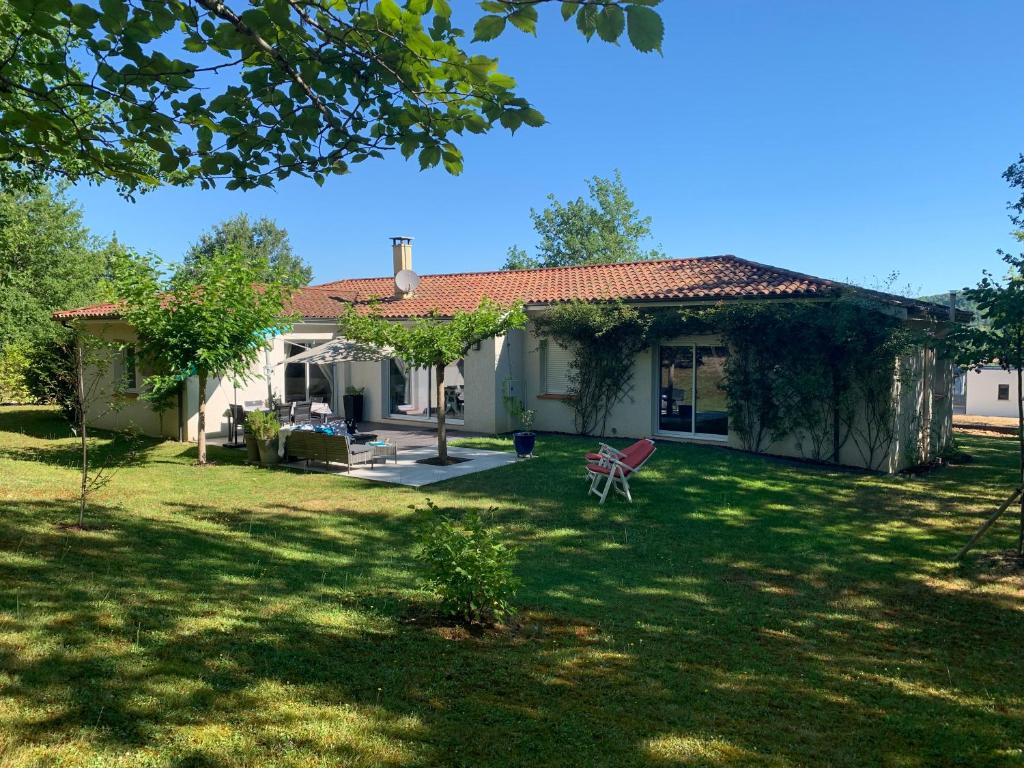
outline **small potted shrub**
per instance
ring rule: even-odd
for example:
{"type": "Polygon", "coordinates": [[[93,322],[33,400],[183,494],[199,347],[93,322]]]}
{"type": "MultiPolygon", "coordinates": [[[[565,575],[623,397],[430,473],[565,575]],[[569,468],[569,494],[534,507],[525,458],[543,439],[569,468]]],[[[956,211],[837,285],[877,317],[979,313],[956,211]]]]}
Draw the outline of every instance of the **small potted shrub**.
{"type": "Polygon", "coordinates": [[[531,409],[520,409],[518,416],[522,429],[513,433],[513,439],[516,452],[519,457],[529,457],[533,455],[536,440],[536,436],[532,429],[535,415],[535,411],[531,409]]]}
{"type": "Polygon", "coordinates": [[[278,447],[277,440],[280,430],[280,425],[274,413],[261,411],[254,411],[249,414],[247,422],[250,434],[255,438],[258,448],[260,463],[265,466],[279,463],[278,447]]]}
{"type": "Polygon", "coordinates": [[[358,423],[363,421],[364,403],[364,387],[359,387],[347,386],[343,398],[343,403],[344,413],[346,420],[353,420],[358,423]]]}

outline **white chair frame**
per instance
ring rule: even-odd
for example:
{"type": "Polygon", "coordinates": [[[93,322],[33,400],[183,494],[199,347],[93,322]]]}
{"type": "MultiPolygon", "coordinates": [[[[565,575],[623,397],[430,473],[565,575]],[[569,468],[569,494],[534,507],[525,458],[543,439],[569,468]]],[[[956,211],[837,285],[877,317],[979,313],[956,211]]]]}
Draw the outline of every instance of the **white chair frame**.
{"type": "Polygon", "coordinates": [[[641,470],[657,449],[655,445],[647,456],[636,466],[630,466],[621,460],[622,452],[602,443],[598,452],[603,456],[598,465],[609,468],[608,475],[588,469],[588,473],[591,483],[588,494],[598,495],[600,505],[604,503],[609,493],[613,488],[631,503],[632,499],[629,483],[629,477],[641,470]],[[606,478],[604,485],[601,489],[601,481],[606,478]]]}

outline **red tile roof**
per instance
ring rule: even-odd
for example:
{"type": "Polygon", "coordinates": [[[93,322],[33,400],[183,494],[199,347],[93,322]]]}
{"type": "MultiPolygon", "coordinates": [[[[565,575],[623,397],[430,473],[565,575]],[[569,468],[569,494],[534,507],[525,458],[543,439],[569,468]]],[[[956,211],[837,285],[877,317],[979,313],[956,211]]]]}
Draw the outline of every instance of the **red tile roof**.
{"type": "MultiPolygon", "coordinates": [[[[736,299],[810,298],[835,296],[846,285],[725,255],[699,258],[674,259],[527,270],[424,275],[414,295],[394,299],[392,277],[346,279],[301,289],[292,297],[292,309],[308,319],[337,318],[347,302],[365,306],[378,300],[378,311],[388,318],[422,317],[434,311],[443,316],[474,309],[486,297],[506,306],[520,300],[528,305],[540,305],[577,300],[596,301],[620,299],[628,302],[713,301],[736,299]]],[[[104,304],[54,314],[57,319],[117,317],[117,305],[104,304]]]]}

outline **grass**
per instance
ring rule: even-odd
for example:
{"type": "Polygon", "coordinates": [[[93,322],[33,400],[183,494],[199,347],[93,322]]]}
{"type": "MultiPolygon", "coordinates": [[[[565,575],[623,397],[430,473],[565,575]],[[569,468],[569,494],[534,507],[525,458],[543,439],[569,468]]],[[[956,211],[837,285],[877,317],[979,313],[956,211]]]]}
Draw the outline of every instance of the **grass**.
{"type": "MultiPolygon", "coordinates": [[[[1024,578],[986,566],[983,551],[957,567],[948,559],[1013,482],[1013,441],[964,439],[976,462],[911,478],[824,471],[708,447],[663,445],[634,486],[635,505],[587,501],[578,459],[588,440],[540,436],[537,459],[415,491],[344,478],[249,469],[237,454],[211,449],[217,467],[194,468],[194,447],[152,443],[97,496],[85,532],[60,526],[74,519],[75,448],[49,410],[0,408],[0,766],[663,766],[1024,766],[1024,578]],[[474,633],[425,620],[432,599],[420,589],[411,556],[416,522],[408,508],[429,496],[442,506],[499,508],[494,517],[521,546],[521,620],[514,629],[474,633]]],[[[1014,523],[998,523],[982,549],[1008,549],[1014,542],[1014,523]]],[[[106,439],[101,452],[116,456],[120,443],[106,439]]]]}

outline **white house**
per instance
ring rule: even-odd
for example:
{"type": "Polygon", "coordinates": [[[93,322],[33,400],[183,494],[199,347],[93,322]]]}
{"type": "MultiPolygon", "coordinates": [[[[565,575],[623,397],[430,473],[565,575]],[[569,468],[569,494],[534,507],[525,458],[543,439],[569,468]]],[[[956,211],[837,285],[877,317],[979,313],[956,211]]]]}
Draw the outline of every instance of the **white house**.
{"type": "Polygon", "coordinates": [[[1017,418],[1019,413],[1017,375],[1015,371],[1007,371],[996,365],[988,365],[977,371],[969,370],[963,374],[965,393],[965,415],[1017,418]]]}
{"type": "MultiPolygon", "coordinates": [[[[639,306],[696,306],[743,300],[828,301],[853,291],[878,304],[879,310],[910,323],[942,323],[948,320],[947,308],[862,289],[729,256],[663,260],[531,270],[425,275],[411,293],[398,289],[394,276],[413,267],[411,239],[394,237],[388,276],[340,280],[302,289],[293,297],[292,308],[303,317],[286,335],[277,337],[246,383],[212,379],[207,387],[209,433],[225,434],[229,403],[252,407],[273,397],[286,402],[321,399],[341,414],[346,387],[362,388],[365,397],[364,420],[402,425],[434,423],[439,408],[443,408],[450,427],[496,434],[516,427],[505,407],[505,396],[521,397],[536,413],[536,430],[572,433],[574,416],[568,405],[570,355],[552,341],[538,337],[532,323],[524,330],[485,341],[446,371],[444,403],[438,403],[430,369],[410,369],[401,361],[347,362],[322,365],[287,360],[339,335],[337,319],[347,303],[361,307],[374,300],[380,314],[398,321],[475,309],[486,296],[505,306],[521,300],[530,318],[559,302],[620,300],[639,306]]],[[[609,415],[607,434],[628,437],[654,435],[663,439],[741,445],[731,428],[721,386],[729,350],[715,334],[669,339],[641,353],[635,363],[632,391],[609,415]]],[[[941,449],[951,429],[951,365],[923,347],[904,363],[917,372],[912,385],[899,384],[896,433],[884,466],[894,472],[912,461],[908,445],[926,443],[925,458],[941,449]]],[[[120,411],[93,415],[95,426],[117,430],[132,426],[148,434],[193,441],[197,430],[197,382],[193,376],[182,389],[176,407],[162,414],[154,413],[145,401],[133,398],[120,411]]],[[[104,304],[55,314],[57,320],[78,319],[90,332],[126,344],[112,376],[135,383],[142,380],[131,351],[132,329],[118,319],[116,304],[104,304]]],[[[772,454],[801,456],[799,441],[781,439],[767,449],[772,454]]],[[[840,454],[841,464],[863,464],[851,445],[840,454]]]]}

